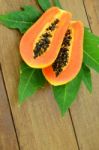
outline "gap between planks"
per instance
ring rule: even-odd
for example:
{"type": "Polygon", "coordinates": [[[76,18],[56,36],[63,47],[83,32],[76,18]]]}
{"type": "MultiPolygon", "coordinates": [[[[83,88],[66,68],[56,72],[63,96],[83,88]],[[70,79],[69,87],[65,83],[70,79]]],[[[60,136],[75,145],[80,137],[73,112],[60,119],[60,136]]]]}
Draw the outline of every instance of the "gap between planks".
{"type": "MultiPolygon", "coordinates": [[[[79,140],[78,139],[76,131],[75,124],[73,120],[72,114],[70,109],[69,108],[69,113],[71,121],[73,128],[74,133],[77,144],[78,148],[78,150],[80,150],[79,140]]],[[[86,7],[84,1],[85,0],[82,0],[83,4],[83,5],[87,19],[89,27],[91,30],[92,31],[89,19],[88,18],[86,7]]]]}
{"type": "Polygon", "coordinates": [[[78,148],[78,150],[80,150],[80,147],[77,135],[74,123],[70,109],[69,108],[69,113],[72,125],[75,137],[78,148]]]}
{"type": "MultiPolygon", "coordinates": [[[[2,76],[5,89],[6,93],[9,106],[12,119],[15,132],[18,144],[20,150],[20,145],[17,133],[17,128],[16,130],[14,119],[13,112],[11,108],[11,106],[8,95],[6,85],[3,74],[5,72],[2,71],[2,76]]],[[[71,120],[71,124],[73,129],[75,141],[76,141],[76,137],[75,132],[73,127],[73,123],[72,120],[71,120]]],[[[75,142],[77,145],[78,148],[78,144],[75,142]]],[[[2,70],[2,68],[0,69],[2,70]]],[[[71,117],[69,118],[71,119],[71,117]]],[[[79,148],[77,149],[79,150],[79,148]]]]}
{"type": "Polygon", "coordinates": [[[84,0],[82,0],[84,8],[86,15],[89,27],[92,32],[92,30],[91,26],[88,16],[87,11],[84,0]]]}
{"type": "MultiPolygon", "coordinates": [[[[79,150],[80,150],[79,144],[78,141],[76,132],[73,120],[71,113],[72,112],[69,112],[71,121],[72,123],[73,129],[75,136],[78,147],[79,150]]],[[[10,106],[10,111],[13,123],[16,135],[18,141],[18,139],[17,132],[15,126],[13,115],[11,110],[10,101],[9,103],[9,98],[8,98],[9,108],[10,106]]],[[[8,96],[5,83],[4,78],[3,79],[3,80],[6,92],[7,96],[8,97],[8,96]]],[[[18,143],[19,147],[20,147],[19,140],[18,143]]],[[[3,72],[2,75],[3,77],[3,72]]]]}
{"type": "Polygon", "coordinates": [[[20,147],[20,143],[19,142],[17,133],[14,120],[11,108],[8,95],[5,83],[3,75],[1,63],[0,65],[0,70],[3,84],[5,91],[5,92],[7,99],[9,110],[12,121],[13,126],[16,138],[18,146],[18,149],[21,150],[20,147]]]}

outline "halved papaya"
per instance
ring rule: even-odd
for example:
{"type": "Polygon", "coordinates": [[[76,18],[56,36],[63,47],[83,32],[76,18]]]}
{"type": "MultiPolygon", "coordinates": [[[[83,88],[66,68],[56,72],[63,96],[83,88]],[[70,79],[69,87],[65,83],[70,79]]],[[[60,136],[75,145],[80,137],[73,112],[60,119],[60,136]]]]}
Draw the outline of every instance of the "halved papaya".
{"type": "Polygon", "coordinates": [[[59,47],[61,46],[62,42],[62,40],[69,25],[71,18],[71,13],[64,11],[56,7],[52,7],[44,13],[38,21],[25,33],[21,40],[20,45],[20,53],[23,59],[30,67],[37,68],[44,68],[52,64],[56,58],[59,52],[59,47]]]}
{"type": "Polygon", "coordinates": [[[76,22],[71,22],[67,31],[65,35],[61,46],[60,51],[55,61],[52,65],[48,67],[43,69],[42,71],[45,77],[49,82],[50,83],[55,86],[61,85],[66,83],[72,80],[77,75],[80,70],[82,64],[83,56],[83,38],[84,28],[82,22],[78,21],[77,22],[75,21],[76,22]]]}

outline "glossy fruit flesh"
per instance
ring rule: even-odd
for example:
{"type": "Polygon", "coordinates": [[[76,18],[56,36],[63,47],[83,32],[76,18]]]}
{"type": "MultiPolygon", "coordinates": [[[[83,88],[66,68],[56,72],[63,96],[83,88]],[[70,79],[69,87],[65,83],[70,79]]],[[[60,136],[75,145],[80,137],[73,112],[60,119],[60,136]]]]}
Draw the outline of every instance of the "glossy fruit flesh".
{"type": "Polygon", "coordinates": [[[59,52],[59,47],[61,46],[63,38],[67,29],[71,19],[71,14],[56,7],[52,7],[44,13],[38,21],[24,34],[20,43],[20,53],[23,59],[30,67],[37,68],[44,68],[52,64],[56,58],[59,52]]]}
{"type": "Polygon", "coordinates": [[[53,71],[55,72],[56,76],[56,77],[60,75],[59,74],[63,71],[64,67],[68,64],[68,62],[70,55],[70,46],[72,42],[72,30],[70,29],[68,29],[66,33],[63,41],[61,46],[60,51],[57,58],[53,64],[52,65],[53,71]]]}
{"type": "Polygon", "coordinates": [[[82,64],[83,56],[83,35],[84,29],[83,24],[79,21],[75,22],[72,22],[69,27],[66,33],[62,44],[60,50],[59,54],[56,59],[54,63],[50,66],[42,70],[45,77],[49,82],[50,83],[55,86],[64,84],[72,80],[77,75],[80,70],[82,64]]]}
{"type": "Polygon", "coordinates": [[[52,36],[53,33],[57,27],[58,22],[59,24],[59,19],[57,19],[53,21],[50,26],[45,29],[45,33],[43,33],[40,37],[40,38],[36,44],[34,48],[33,54],[34,52],[34,58],[36,58],[40,56],[46,52],[48,48],[51,43],[53,37],[52,36]]]}

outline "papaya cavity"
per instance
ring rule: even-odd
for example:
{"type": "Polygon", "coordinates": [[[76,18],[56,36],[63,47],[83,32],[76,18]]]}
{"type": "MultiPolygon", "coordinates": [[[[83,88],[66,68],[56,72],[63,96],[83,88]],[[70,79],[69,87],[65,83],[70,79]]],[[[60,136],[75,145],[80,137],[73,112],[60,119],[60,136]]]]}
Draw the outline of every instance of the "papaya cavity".
{"type": "Polygon", "coordinates": [[[57,24],[59,23],[59,19],[55,19],[55,21],[51,23],[51,25],[49,27],[45,29],[45,33],[41,35],[39,41],[37,42],[35,47],[33,51],[34,53],[34,58],[38,58],[36,57],[40,56],[45,52],[46,52],[47,49],[51,43],[52,35],[53,31],[57,28],[57,24]]]}
{"type": "Polygon", "coordinates": [[[61,45],[58,56],[57,57],[53,64],[48,67],[43,69],[42,71],[45,77],[49,82],[50,83],[55,86],[65,84],[73,79],[79,72],[82,64],[83,56],[83,38],[84,28],[82,22],[78,21],[74,21],[76,22],[71,22],[71,23],[68,28],[67,32],[66,32],[61,45]]]}
{"type": "Polygon", "coordinates": [[[21,40],[20,45],[20,53],[23,59],[30,67],[37,68],[44,68],[51,65],[54,62],[58,55],[59,51],[59,47],[61,46],[63,37],[64,37],[65,33],[66,32],[71,20],[71,13],[64,11],[56,7],[51,7],[53,8],[48,9],[33,26],[25,33],[21,40]]]}
{"type": "Polygon", "coordinates": [[[57,58],[53,64],[52,65],[53,71],[55,72],[56,76],[56,77],[61,73],[64,68],[65,67],[67,67],[65,66],[69,63],[68,62],[70,55],[70,47],[72,39],[72,29],[68,29],[66,33],[61,46],[60,51],[57,58]]]}

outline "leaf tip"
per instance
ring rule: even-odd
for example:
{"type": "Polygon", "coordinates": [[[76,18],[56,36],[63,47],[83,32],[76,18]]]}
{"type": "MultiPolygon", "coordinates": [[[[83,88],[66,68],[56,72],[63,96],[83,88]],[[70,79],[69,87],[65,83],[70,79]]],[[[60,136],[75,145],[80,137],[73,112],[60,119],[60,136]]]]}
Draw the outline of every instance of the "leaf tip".
{"type": "Polygon", "coordinates": [[[19,101],[18,106],[18,108],[21,108],[22,105],[19,101]]]}
{"type": "Polygon", "coordinates": [[[62,108],[61,110],[61,116],[64,117],[66,112],[67,112],[68,109],[63,110],[62,108]]]}
{"type": "Polygon", "coordinates": [[[90,94],[91,94],[93,90],[93,88],[91,86],[89,90],[90,94]]]}

